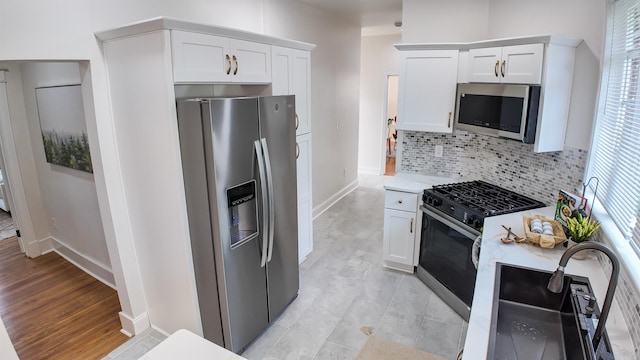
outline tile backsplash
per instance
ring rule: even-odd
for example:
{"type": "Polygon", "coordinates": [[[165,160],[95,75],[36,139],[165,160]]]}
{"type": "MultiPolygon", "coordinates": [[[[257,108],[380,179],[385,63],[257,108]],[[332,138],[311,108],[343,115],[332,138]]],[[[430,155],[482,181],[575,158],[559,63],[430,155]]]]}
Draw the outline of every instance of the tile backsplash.
{"type": "Polygon", "coordinates": [[[456,130],[453,134],[443,134],[408,131],[404,133],[400,171],[437,176],[479,178],[551,205],[555,201],[559,189],[573,190],[581,188],[588,152],[580,149],[566,148],[562,152],[534,153],[533,146],[516,141],[456,130]],[[443,146],[443,157],[434,156],[436,144],[443,146]]]}
{"type": "MultiPolygon", "coordinates": [[[[402,156],[398,171],[438,176],[477,178],[501,186],[551,205],[555,202],[559,189],[573,190],[581,188],[588,155],[588,151],[580,149],[565,147],[564,152],[534,153],[533,146],[516,141],[456,130],[453,134],[443,134],[407,131],[403,133],[402,148],[402,156]],[[434,157],[436,144],[443,146],[443,157],[434,157]]],[[[615,297],[622,311],[634,345],[636,358],[640,359],[640,290],[635,288],[628,272],[622,269],[615,297]]],[[[604,256],[600,260],[606,272],[610,272],[610,265],[604,256]]]]}

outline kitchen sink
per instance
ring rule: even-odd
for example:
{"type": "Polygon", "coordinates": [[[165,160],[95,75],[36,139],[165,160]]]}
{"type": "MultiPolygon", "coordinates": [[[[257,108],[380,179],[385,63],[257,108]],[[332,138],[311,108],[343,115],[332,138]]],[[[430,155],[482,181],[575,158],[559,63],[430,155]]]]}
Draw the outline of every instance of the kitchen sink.
{"type": "Polygon", "coordinates": [[[597,357],[590,340],[597,324],[598,310],[588,278],[577,276],[565,275],[564,287],[560,293],[554,293],[548,290],[547,286],[552,273],[529,268],[497,263],[489,342],[488,359],[539,360],[608,359],[610,354],[610,344],[604,335],[597,357]],[[583,315],[584,307],[590,305],[590,311],[583,315]]]}

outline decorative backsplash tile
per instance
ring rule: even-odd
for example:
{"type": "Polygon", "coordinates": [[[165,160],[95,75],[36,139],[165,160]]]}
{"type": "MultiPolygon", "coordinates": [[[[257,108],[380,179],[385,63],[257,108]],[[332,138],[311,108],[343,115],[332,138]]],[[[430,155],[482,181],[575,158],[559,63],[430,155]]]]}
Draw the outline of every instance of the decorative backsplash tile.
{"type": "MultiPolygon", "coordinates": [[[[516,141],[456,130],[453,134],[443,134],[407,131],[404,135],[402,145],[402,156],[399,171],[439,176],[460,176],[481,179],[533,198],[550,205],[555,202],[559,189],[572,190],[581,189],[588,153],[584,150],[566,147],[563,152],[534,153],[533,146],[516,141]],[[436,145],[443,145],[443,157],[434,157],[436,145]]],[[[637,358],[640,358],[640,293],[630,280],[630,275],[623,269],[620,274],[620,278],[615,297],[621,308],[631,335],[637,358]]],[[[600,262],[609,274],[612,266],[606,257],[600,256],[600,262]]]]}
{"type": "Polygon", "coordinates": [[[402,145],[402,156],[400,171],[439,176],[460,176],[472,178],[479,178],[549,204],[554,203],[559,189],[573,190],[581,188],[588,152],[580,149],[568,148],[561,152],[541,153],[534,153],[533,146],[516,141],[456,130],[453,134],[442,134],[419,132],[405,132],[402,145]],[[434,157],[435,145],[442,145],[444,157],[434,157]]]}

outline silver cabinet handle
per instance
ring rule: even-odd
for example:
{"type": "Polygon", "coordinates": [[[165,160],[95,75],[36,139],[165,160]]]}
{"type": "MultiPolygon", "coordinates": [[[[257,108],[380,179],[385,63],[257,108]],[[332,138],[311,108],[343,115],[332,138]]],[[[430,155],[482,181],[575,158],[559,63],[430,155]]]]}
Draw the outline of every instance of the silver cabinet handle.
{"type": "Polygon", "coordinates": [[[505,76],[506,60],[503,60],[501,66],[501,74],[504,79],[505,76]]]}
{"type": "Polygon", "coordinates": [[[261,186],[263,215],[263,239],[261,259],[261,267],[265,267],[267,260],[267,256],[269,240],[267,231],[269,223],[268,222],[269,210],[268,206],[267,185],[267,178],[265,174],[265,167],[262,144],[260,140],[254,140],[254,147],[256,154],[261,186]]]}
{"type": "Polygon", "coordinates": [[[268,234],[269,242],[267,259],[267,263],[270,262],[273,254],[274,239],[275,217],[274,193],[273,188],[273,179],[268,146],[265,138],[262,138],[261,140],[264,157],[266,171],[268,192],[269,222],[268,234]]]}
{"type": "Polygon", "coordinates": [[[500,76],[498,74],[498,69],[500,62],[501,61],[497,60],[494,67],[494,73],[496,77],[500,76]]]}
{"type": "Polygon", "coordinates": [[[229,75],[231,71],[231,59],[229,55],[227,54],[226,53],[225,58],[227,62],[228,68],[227,66],[226,74],[229,75]]]}
{"type": "Polygon", "coordinates": [[[414,218],[411,218],[410,221],[410,233],[413,233],[413,228],[414,218]]]}

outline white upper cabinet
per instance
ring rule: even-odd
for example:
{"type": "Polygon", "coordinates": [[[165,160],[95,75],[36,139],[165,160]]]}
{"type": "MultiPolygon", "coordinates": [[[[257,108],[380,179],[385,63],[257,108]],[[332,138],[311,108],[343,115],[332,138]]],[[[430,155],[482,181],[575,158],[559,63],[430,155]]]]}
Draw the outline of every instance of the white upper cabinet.
{"type": "Polygon", "coordinates": [[[184,31],[172,30],[171,36],[174,83],[267,83],[271,82],[271,46],[266,44],[211,35],[184,31]]]}
{"type": "Polygon", "coordinates": [[[538,44],[530,44],[499,47],[475,48],[469,50],[469,82],[495,83],[532,84],[540,84],[542,76],[543,62],[544,44],[540,43],[538,44]]]}
{"type": "Polygon", "coordinates": [[[458,68],[458,50],[419,50],[415,51],[401,51],[400,62],[397,129],[445,133],[451,133],[453,129],[453,116],[454,110],[458,68]]]}
{"type": "Polygon", "coordinates": [[[308,51],[278,46],[271,46],[272,80],[272,95],[295,95],[296,117],[296,152],[297,176],[299,261],[303,262],[313,249],[312,211],[311,152],[310,94],[310,52],[308,51]]]}
{"type": "Polygon", "coordinates": [[[294,94],[296,97],[296,134],[301,135],[311,132],[309,97],[310,99],[310,52],[306,51],[275,46],[272,46],[271,50],[272,62],[272,95],[283,95],[294,94]]]}
{"type": "Polygon", "coordinates": [[[470,82],[536,85],[540,86],[540,106],[538,113],[534,151],[539,152],[563,151],[573,80],[573,71],[576,48],[583,40],[551,35],[527,37],[502,39],[465,43],[404,44],[394,45],[400,52],[400,75],[397,129],[405,130],[446,133],[452,133],[453,119],[448,116],[454,112],[457,84],[470,82]]]}

